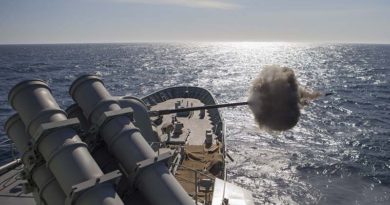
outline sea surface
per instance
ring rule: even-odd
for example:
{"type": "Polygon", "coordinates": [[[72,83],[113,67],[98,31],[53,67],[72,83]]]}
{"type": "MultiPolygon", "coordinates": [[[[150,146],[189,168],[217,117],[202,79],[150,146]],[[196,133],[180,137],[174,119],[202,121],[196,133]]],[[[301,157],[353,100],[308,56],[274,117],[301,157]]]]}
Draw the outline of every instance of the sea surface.
{"type": "MultiPolygon", "coordinates": [[[[244,107],[222,109],[226,125],[227,150],[235,161],[227,163],[229,180],[252,191],[257,204],[390,204],[390,45],[348,44],[259,43],[135,43],[133,44],[80,44],[58,45],[0,45],[0,126],[3,127],[6,120],[13,112],[7,101],[8,90],[23,79],[39,78],[46,81],[51,87],[54,97],[63,109],[73,103],[67,91],[70,85],[77,76],[87,73],[101,75],[109,91],[114,95],[130,95],[141,97],[165,87],[183,85],[199,86],[210,90],[220,103],[233,102],[246,100],[251,82],[264,65],[274,64],[293,68],[302,86],[325,92],[333,92],[334,94],[317,100],[305,107],[298,125],[289,131],[278,133],[270,133],[258,129],[248,108],[244,107]]],[[[0,133],[0,160],[3,164],[11,158],[10,145],[2,127],[0,133]]]]}

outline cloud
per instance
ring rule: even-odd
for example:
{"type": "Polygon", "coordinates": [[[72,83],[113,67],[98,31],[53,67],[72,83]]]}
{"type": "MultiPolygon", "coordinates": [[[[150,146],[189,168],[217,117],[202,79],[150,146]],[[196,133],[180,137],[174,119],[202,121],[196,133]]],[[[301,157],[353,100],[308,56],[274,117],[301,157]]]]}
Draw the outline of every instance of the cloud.
{"type": "Polygon", "coordinates": [[[110,0],[112,1],[126,3],[150,4],[159,5],[165,5],[163,4],[170,5],[174,5],[188,7],[202,8],[217,9],[226,9],[224,10],[235,9],[239,8],[241,7],[237,4],[232,3],[226,0],[110,0]]]}

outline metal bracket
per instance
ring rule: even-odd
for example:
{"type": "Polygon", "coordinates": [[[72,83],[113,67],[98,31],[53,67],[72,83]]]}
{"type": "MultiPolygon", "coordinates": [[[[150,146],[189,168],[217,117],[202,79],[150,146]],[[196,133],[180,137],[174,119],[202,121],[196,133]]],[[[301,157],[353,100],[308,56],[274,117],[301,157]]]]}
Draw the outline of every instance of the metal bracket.
{"type": "Polygon", "coordinates": [[[129,117],[132,122],[133,120],[133,109],[129,107],[127,108],[125,108],[118,110],[104,112],[99,118],[96,124],[99,129],[102,126],[110,120],[115,117],[120,116],[125,116],[129,117]]]}
{"type": "Polygon", "coordinates": [[[44,161],[43,158],[40,153],[35,152],[35,150],[28,148],[30,149],[26,151],[21,155],[21,159],[23,159],[24,169],[28,170],[27,171],[27,172],[31,172],[32,169],[34,169],[34,167],[41,165],[39,164],[44,164],[43,161],[44,161]]]}
{"type": "MultiPolygon", "coordinates": [[[[32,183],[32,173],[34,172],[33,170],[41,166],[45,166],[45,163],[41,155],[39,154],[34,154],[34,151],[32,150],[28,150],[30,151],[26,151],[23,155],[24,157],[28,157],[29,158],[25,160],[23,164],[23,170],[20,174],[20,177],[30,183],[32,183]],[[26,156],[27,155],[29,156],[26,156]]],[[[26,190],[28,190],[27,188],[26,190]]]]}
{"type": "Polygon", "coordinates": [[[89,150],[93,150],[102,140],[100,135],[98,134],[102,126],[115,117],[120,116],[125,116],[129,117],[132,122],[133,120],[133,109],[131,108],[125,108],[120,110],[110,111],[104,112],[99,118],[97,122],[97,123],[91,125],[89,129],[86,134],[88,139],[87,141],[89,142],[88,144],[89,150]]]}
{"type": "Polygon", "coordinates": [[[116,184],[120,181],[119,180],[122,175],[120,171],[116,170],[114,171],[106,174],[100,177],[95,179],[91,179],[72,186],[72,190],[71,192],[66,199],[65,205],[73,205],[75,199],[76,199],[83,193],[94,187],[99,185],[109,183],[116,184]]]}
{"type": "Polygon", "coordinates": [[[37,144],[41,137],[46,136],[52,132],[58,129],[63,128],[71,128],[75,130],[78,130],[80,127],[80,123],[78,119],[76,118],[72,118],[65,120],[46,123],[42,123],[32,137],[33,139],[34,144],[37,144]]]}
{"type": "MultiPolygon", "coordinates": [[[[133,109],[131,108],[126,108],[122,109],[113,111],[109,111],[105,112],[101,115],[97,121],[97,123],[91,125],[87,133],[89,136],[93,136],[93,135],[97,136],[98,133],[101,127],[106,123],[115,117],[120,116],[125,116],[129,117],[132,122],[133,120],[133,109]]],[[[99,137],[95,137],[98,142],[99,139],[97,138],[99,137]]]]}
{"type": "Polygon", "coordinates": [[[136,170],[137,171],[141,170],[147,167],[157,163],[161,161],[165,161],[169,160],[172,156],[172,154],[171,152],[167,152],[160,155],[158,155],[154,158],[151,158],[141,161],[136,164],[137,165],[136,170]]]}
{"type": "MultiPolygon", "coordinates": [[[[136,167],[133,172],[124,172],[126,177],[129,181],[129,185],[130,184],[133,186],[131,187],[136,187],[135,185],[140,172],[142,172],[142,170],[157,163],[162,162],[166,162],[172,157],[172,153],[171,152],[167,152],[152,158],[146,159],[136,163],[136,167]]],[[[120,164],[119,164],[121,169],[125,170],[120,164]]]]}

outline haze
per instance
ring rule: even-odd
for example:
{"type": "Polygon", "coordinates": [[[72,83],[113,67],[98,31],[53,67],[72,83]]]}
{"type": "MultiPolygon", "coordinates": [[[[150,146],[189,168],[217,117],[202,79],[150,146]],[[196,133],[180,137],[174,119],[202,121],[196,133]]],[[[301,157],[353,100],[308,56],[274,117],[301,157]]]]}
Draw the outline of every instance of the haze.
{"type": "Polygon", "coordinates": [[[246,41],[319,42],[370,43],[390,43],[390,0],[384,0],[228,0],[77,0],[0,0],[0,44],[61,43],[99,43],[122,42],[198,41],[246,41]]]}

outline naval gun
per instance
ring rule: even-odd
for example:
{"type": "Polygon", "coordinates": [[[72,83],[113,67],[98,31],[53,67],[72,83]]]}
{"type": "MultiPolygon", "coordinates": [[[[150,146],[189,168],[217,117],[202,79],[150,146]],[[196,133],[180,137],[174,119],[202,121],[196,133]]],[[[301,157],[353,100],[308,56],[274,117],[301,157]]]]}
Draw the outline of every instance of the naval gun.
{"type": "MultiPolygon", "coordinates": [[[[215,109],[217,108],[232,107],[248,105],[251,103],[246,101],[245,101],[243,102],[225,103],[210,105],[201,106],[191,107],[182,108],[172,109],[168,109],[151,111],[150,110],[149,115],[153,117],[155,116],[166,115],[175,113],[186,112],[201,110],[215,109]]],[[[331,92],[328,92],[324,93],[324,96],[328,96],[334,94],[331,92]]]]}
{"type": "Polygon", "coordinates": [[[204,110],[220,108],[227,107],[234,107],[239,106],[246,105],[250,104],[247,102],[237,102],[233,103],[229,103],[219,104],[200,106],[192,107],[185,108],[169,109],[168,109],[152,111],[149,112],[149,115],[153,117],[155,116],[166,115],[175,113],[188,112],[200,110],[204,110]]]}

